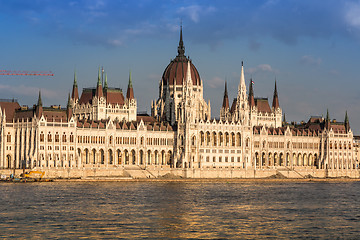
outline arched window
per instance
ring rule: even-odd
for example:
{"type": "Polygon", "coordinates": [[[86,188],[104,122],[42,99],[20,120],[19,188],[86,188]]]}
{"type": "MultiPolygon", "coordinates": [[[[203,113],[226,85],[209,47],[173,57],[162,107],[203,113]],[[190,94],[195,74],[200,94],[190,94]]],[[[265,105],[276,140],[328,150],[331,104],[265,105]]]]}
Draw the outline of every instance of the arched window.
{"type": "Polygon", "coordinates": [[[55,137],[55,142],[59,142],[59,136],[58,132],[56,132],[55,137]]]}
{"type": "Polygon", "coordinates": [[[201,130],[200,135],[200,145],[203,146],[204,144],[204,134],[201,130]]]}
{"type": "Polygon", "coordinates": [[[104,152],[102,148],[100,151],[101,164],[105,164],[104,152]]]}
{"type": "Polygon", "coordinates": [[[48,141],[48,142],[52,142],[52,136],[50,132],[49,132],[47,137],[48,141]]]}
{"type": "Polygon", "coordinates": [[[241,146],[241,136],[239,132],[238,134],[237,132],[236,137],[237,146],[241,146]]]}

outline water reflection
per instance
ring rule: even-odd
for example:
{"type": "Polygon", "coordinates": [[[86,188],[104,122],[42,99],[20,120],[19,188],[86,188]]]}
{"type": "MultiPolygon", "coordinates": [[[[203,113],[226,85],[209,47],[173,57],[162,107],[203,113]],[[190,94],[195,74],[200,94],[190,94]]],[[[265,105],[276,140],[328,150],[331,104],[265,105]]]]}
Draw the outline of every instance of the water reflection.
{"type": "Polygon", "coordinates": [[[320,182],[316,183],[262,182],[219,183],[209,182],[80,182],[16,184],[0,184],[0,238],[92,238],[167,239],[171,238],[178,239],[194,238],[211,239],[237,239],[241,238],[254,239],[269,237],[278,238],[355,238],[360,235],[358,223],[360,219],[360,208],[358,202],[360,195],[360,182],[334,183],[320,182]]]}

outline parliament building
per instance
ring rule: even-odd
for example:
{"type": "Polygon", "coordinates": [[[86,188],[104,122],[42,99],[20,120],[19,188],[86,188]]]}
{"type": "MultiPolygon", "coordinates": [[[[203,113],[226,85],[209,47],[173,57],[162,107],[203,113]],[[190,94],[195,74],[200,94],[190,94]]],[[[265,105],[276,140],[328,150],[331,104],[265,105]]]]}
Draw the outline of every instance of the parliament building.
{"type": "Polygon", "coordinates": [[[39,94],[37,103],[33,107],[21,106],[16,100],[1,100],[0,105],[1,136],[0,141],[0,169],[33,169],[62,174],[72,172],[77,176],[83,172],[100,172],[114,176],[123,175],[127,170],[127,177],[159,177],[166,174],[171,174],[186,177],[244,177],[267,176],[278,173],[291,177],[317,176],[322,177],[338,176],[359,177],[358,143],[350,127],[348,116],[344,113],[344,123],[329,119],[329,113],[324,117],[311,117],[307,122],[295,123],[287,123],[280,105],[276,82],[274,84],[273,98],[270,105],[268,98],[255,98],[251,79],[246,87],[243,62],[241,64],[241,74],[237,90],[237,96],[230,102],[225,82],[222,106],[218,118],[212,118],[210,102],[203,99],[203,82],[197,69],[191,60],[186,56],[181,29],[177,55],[165,69],[159,83],[159,97],[151,103],[151,115],[137,113],[137,101],[130,72],[126,94],[121,89],[109,87],[106,74],[99,69],[96,88],[84,88],[79,95],[77,76],[75,72],[72,92],[69,96],[66,108],[58,106],[45,107],[39,94]]]}

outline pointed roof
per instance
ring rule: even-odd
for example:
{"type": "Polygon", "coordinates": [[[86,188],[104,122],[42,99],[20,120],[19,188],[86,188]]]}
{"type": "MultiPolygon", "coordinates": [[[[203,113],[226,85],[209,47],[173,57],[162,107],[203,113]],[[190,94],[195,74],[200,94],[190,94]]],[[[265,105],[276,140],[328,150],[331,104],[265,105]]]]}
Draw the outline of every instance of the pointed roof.
{"type": "Polygon", "coordinates": [[[189,58],[185,56],[185,50],[182,33],[182,27],[181,25],[180,32],[180,38],[178,48],[178,54],[169,64],[165,69],[162,76],[162,80],[164,85],[183,85],[185,80],[186,80],[186,76],[188,67],[188,61],[190,61],[190,70],[191,78],[193,82],[191,83],[195,86],[201,86],[202,82],[198,71],[189,58]]]}
{"type": "Polygon", "coordinates": [[[347,112],[346,110],[344,123],[345,127],[345,130],[348,132],[350,130],[350,126],[347,112]]]}
{"type": "Polygon", "coordinates": [[[37,106],[42,106],[41,92],[39,89],[38,101],[37,106]]]}
{"type": "Polygon", "coordinates": [[[108,89],[107,77],[107,73],[105,73],[105,80],[104,85],[104,89],[108,89]]]}
{"type": "Polygon", "coordinates": [[[185,49],[183,41],[182,32],[182,24],[180,27],[180,37],[178,49],[178,56],[183,57],[185,57],[185,49]]]}
{"type": "Polygon", "coordinates": [[[227,88],[227,83],[225,80],[225,85],[224,96],[223,101],[222,108],[227,109],[229,109],[229,102],[227,88]]]}
{"type": "Polygon", "coordinates": [[[275,86],[274,90],[273,99],[272,107],[275,109],[279,108],[279,103],[277,90],[276,81],[275,79],[275,86]]]}
{"type": "Polygon", "coordinates": [[[330,123],[331,125],[330,121],[329,112],[327,108],[327,111],[325,123],[325,127],[326,129],[330,129],[330,123]]]}
{"type": "Polygon", "coordinates": [[[130,69],[129,75],[129,79],[127,91],[126,98],[129,99],[134,99],[134,93],[132,83],[131,75],[131,71],[130,69]]]}
{"type": "Polygon", "coordinates": [[[74,71],[74,80],[72,93],[71,98],[75,100],[75,99],[78,100],[79,98],[78,89],[77,82],[77,78],[76,71],[74,71]]]}
{"type": "Polygon", "coordinates": [[[70,93],[69,91],[68,95],[67,108],[71,107],[70,106],[70,93]]]}
{"type": "Polygon", "coordinates": [[[102,97],[103,97],[103,90],[101,80],[101,71],[99,66],[98,74],[98,78],[97,85],[96,89],[95,96],[99,98],[102,97]]]}
{"type": "Polygon", "coordinates": [[[246,89],[245,82],[244,72],[243,61],[240,63],[242,64],[241,69],[241,74],[240,78],[239,89],[246,89]]]}
{"type": "Polygon", "coordinates": [[[255,106],[254,94],[253,89],[253,82],[251,77],[250,81],[249,86],[250,84],[249,89],[249,95],[248,99],[250,108],[253,108],[251,107],[255,106]]]}

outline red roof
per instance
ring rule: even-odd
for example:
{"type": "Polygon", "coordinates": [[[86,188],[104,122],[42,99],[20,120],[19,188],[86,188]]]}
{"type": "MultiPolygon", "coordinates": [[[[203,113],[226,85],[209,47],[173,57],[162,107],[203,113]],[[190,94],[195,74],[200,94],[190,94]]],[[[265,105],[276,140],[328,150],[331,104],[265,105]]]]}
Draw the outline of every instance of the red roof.
{"type": "Polygon", "coordinates": [[[6,119],[7,122],[12,122],[13,118],[14,118],[15,110],[19,109],[20,107],[19,103],[13,100],[10,101],[2,101],[0,102],[0,106],[3,112],[4,112],[5,109],[6,119]]]}
{"type": "Polygon", "coordinates": [[[271,113],[271,109],[269,105],[268,100],[267,98],[256,98],[255,100],[255,104],[258,109],[259,112],[264,112],[271,113]]]}
{"type": "Polygon", "coordinates": [[[187,62],[190,61],[191,77],[193,81],[193,85],[197,85],[200,86],[201,82],[199,74],[196,68],[188,58],[184,57],[179,57],[179,56],[170,62],[170,63],[166,68],[163,74],[162,79],[166,86],[168,82],[171,85],[173,85],[176,78],[176,85],[182,85],[184,80],[185,82],[186,80],[187,66],[188,66],[187,62]]]}
{"type": "Polygon", "coordinates": [[[124,97],[122,93],[121,89],[107,89],[105,92],[105,93],[107,104],[113,104],[124,105],[124,97]]]}
{"type": "Polygon", "coordinates": [[[96,89],[94,88],[84,88],[81,95],[79,102],[79,104],[82,104],[91,103],[93,96],[95,96],[95,93],[96,89]]]}

